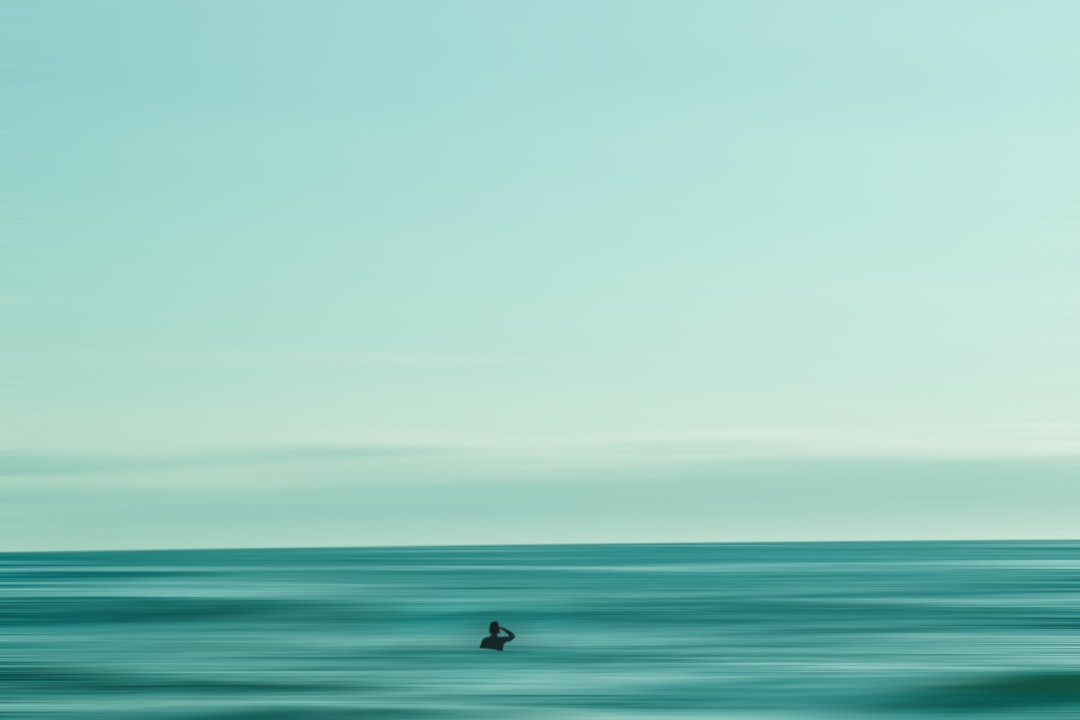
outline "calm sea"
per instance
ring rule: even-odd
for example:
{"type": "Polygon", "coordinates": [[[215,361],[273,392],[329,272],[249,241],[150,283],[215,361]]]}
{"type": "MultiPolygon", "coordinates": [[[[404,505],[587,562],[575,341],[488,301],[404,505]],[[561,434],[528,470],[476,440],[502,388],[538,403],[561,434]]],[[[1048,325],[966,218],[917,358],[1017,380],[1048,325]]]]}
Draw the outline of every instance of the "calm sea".
{"type": "Polygon", "coordinates": [[[737,718],[741,720],[881,718],[1080,718],[1080,542],[614,545],[365,549],[306,549],[0,554],[0,716],[21,718],[201,720],[423,718],[737,718]],[[493,619],[518,635],[502,653],[477,648],[493,619]]]}

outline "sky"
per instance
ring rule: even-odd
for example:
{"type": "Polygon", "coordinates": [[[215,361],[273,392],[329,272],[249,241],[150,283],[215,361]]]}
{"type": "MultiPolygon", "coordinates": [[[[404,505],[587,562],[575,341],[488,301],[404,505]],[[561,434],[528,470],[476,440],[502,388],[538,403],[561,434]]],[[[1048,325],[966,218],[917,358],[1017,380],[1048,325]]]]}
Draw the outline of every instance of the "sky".
{"type": "Polygon", "coordinates": [[[1073,0],[873,3],[850,0],[735,2],[420,2],[29,2],[0,2],[0,236],[0,550],[490,543],[747,541],[1075,537],[1080,521],[1080,180],[1080,8],[1073,0]]]}

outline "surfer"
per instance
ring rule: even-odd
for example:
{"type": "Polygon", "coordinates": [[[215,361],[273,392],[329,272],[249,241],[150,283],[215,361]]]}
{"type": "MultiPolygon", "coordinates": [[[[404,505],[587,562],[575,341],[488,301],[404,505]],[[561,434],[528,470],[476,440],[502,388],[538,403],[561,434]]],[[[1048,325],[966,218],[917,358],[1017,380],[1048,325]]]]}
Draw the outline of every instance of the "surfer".
{"type": "Polygon", "coordinates": [[[492,621],[489,626],[490,635],[481,640],[480,648],[502,651],[506,642],[512,641],[515,637],[514,633],[504,627],[501,627],[497,621],[492,621]],[[500,630],[506,633],[506,636],[499,636],[500,630]]]}

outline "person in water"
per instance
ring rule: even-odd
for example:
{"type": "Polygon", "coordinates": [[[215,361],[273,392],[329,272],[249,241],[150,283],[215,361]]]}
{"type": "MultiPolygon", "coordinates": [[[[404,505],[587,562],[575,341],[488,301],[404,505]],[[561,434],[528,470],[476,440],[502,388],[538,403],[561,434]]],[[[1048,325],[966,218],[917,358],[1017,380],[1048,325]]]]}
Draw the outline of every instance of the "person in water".
{"type": "Polygon", "coordinates": [[[490,635],[481,640],[480,648],[503,651],[505,643],[512,641],[515,637],[514,633],[504,627],[501,627],[497,621],[492,621],[489,626],[490,635]],[[506,636],[499,636],[500,630],[506,633],[506,636]]]}

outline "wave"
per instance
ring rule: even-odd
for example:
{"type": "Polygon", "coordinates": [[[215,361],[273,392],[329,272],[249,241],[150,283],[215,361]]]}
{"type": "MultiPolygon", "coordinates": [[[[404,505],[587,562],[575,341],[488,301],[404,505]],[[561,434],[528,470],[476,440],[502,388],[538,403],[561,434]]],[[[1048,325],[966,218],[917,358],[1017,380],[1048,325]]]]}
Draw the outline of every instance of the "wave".
{"type": "Polygon", "coordinates": [[[902,696],[889,699],[881,705],[896,710],[951,711],[970,712],[997,709],[1013,709],[1054,705],[1080,705],[1080,672],[1033,672],[1028,673],[994,674],[930,684],[911,689],[902,696]]]}

